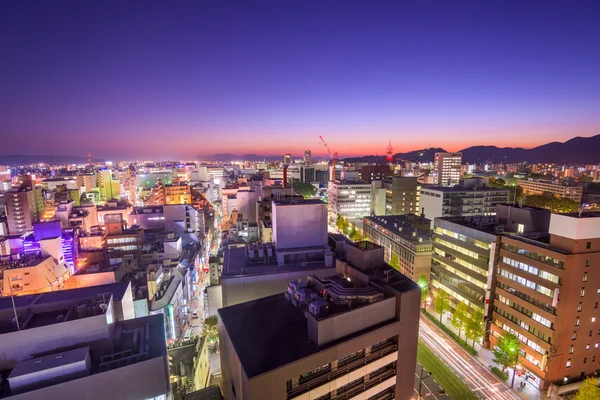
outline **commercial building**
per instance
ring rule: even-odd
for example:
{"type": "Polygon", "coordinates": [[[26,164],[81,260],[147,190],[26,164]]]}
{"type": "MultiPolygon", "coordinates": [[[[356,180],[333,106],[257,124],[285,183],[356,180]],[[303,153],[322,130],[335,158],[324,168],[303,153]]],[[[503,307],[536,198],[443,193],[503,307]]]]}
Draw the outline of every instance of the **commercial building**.
{"type": "Polygon", "coordinates": [[[189,185],[165,185],[163,189],[164,191],[164,204],[169,205],[183,205],[192,203],[191,189],[189,185]]]}
{"type": "Polygon", "coordinates": [[[362,242],[349,246],[346,260],[337,262],[336,274],[326,277],[308,276],[306,283],[295,281],[288,284],[287,292],[224,308],[218,311],[223,380],[223,394],[226,399],[259,400],[352,398],[359,399],[375,398],[414,399],[414,389],[420,294],[419,286],[383,262],[383,248],[368,242],[362,242]]]}
{"type": "Polygon", "coordinates": [[[535,379],[542,389],[547,389],[550,383],[567,383],[579,380],[586,376],[595,376],[600,360],[600,314],[598,306],[600,299],[600,275],[597,268],[600,264],[600,213],[551,214],[548,235],[537,234],[502,236],[497,272],[497,283],[491,331],[492,345],[503,331],[514,332],[522,342],[520,356],[521,364],[535,379]]]}
{"type": "Polygon", "coordinates": [[[372,188],[371,211],[373,215],[402,215],[411,213],[418,215],[420,211],[419,206],[421,186],[416,177],[392,177],[384,181],[372,181],[372,188]]]}
{"type": "Polygon", "coordinates": [[[419,217],[414,214],[405,214],[407,215],[365,217],[363,221],[363,232],[370,241],[383,247],[386,262],[396,268],[403,274],[416,281],[423,275],[429,280],[431,267],[432,246],[430,228],[431,221],[423,217],[419,217]],[[392,264],[392,258],[397,259],[397,266],[392,264]]]}
{"type": "Polygon", "coordinates": [[[551,193],[558,197],[570,199],[580,204],[582,197],[583,188],[574,184],[570,184],[553,181],[528,179],[526,180],[523,179],[516,182],[523,190],[523,194],[539,195],[545,192],[551,193]]]}
{"type": "Polygon", "coordinates": [[[454,153],[443,152],[439,152],[434,154],[434,169],[437,179],[437,184],[441,186],[453,186],[459,183],[462,160],[462,153],[458,152],[454,153]]]}
{"type": "Polygon", "coordinates": [[[371,185],[358,181],[344,181],[337,180],[328,182],[329,220],[335,222],[339,216],[348,219],[360,219],[371,214],[371,185]]]}
{"type": "Polygon", "coordinates": [[[168,362],[161,316],[134,318],[131,286],[127,283],[114,284],[16,297],[13,304],[10,298],[0,299],[0,316],[4,322],[0,331],[0,351],[5,355],[0,362],[0,368],[5,371],[2,394],[18,400],[41,399],[65,399],[76,398],[113,399],[168,398],[170,394],[170,385],[168,377],[168,362]]]}
{"type": "Polygon", "coordinates": [[[485,187],[471,187],[467,185],[461,186],[448,187],[436,186],[425,186],[421,188],[420,195],[420,203],[421,212],[428,218],[433,221],[437,218],[443,217],[460,216],[494,216],[496,212],[496,208],[497,204],[509,202],[509,193],[508,189],[501,189],[485,187]]]}
{"type": "MultiPolygon", "coordinates": [[[[498,262],[501,236],[515,233],[522,234],[529,234],[533,232],[547,232],[550,220],[550,213],[547,209],[500,204],[495,217],[448,217],[435,219],[433,237],[433,250],[431,270],[431,282],[435,292],[442,290],[451,295],[452,308],[461,301],[474,311],[480,310],[490,324],[496,283],[495,268],[498,262]]],[[[484,337],[484,346],[490,345],[488,338],[484,337]]]]}
{"type": "Polygon", "coordinates": [[[169,366],[171,381],[171,386],[174,397],[182,397],[189,393],[200,390],[208,386],[210,375],[210,366],[208,352],[208,345],[207,341],[204,337],[196,336],[189,339],[184,339],[183,343],[174,344],[168,348],[169,366]]]}

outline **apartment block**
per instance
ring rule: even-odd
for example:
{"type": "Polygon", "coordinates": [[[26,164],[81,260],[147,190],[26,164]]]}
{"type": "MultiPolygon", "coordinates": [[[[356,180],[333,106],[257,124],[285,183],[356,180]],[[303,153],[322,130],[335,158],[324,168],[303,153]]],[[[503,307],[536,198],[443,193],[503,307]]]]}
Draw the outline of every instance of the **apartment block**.
{"type": "Polygon", "coordinates": [[[223,370],[223,394],[226,399],[261,400],[302,399],[414,399],[414,389],[420,294],[419,286],[384,263],[383,248],[367,241],[349,246],[346,260],[337,262],[336,274],[325,277],[307,276],[306,283],[295,281],[288,283],[287,292],[223,308],[218,311],[221,355],[223,370]]]}
{"type": "Polygon", "coordinates": [[[430,223],[428,219],[411,214],[396,216],[386,216],[364,217],[363,222],[363,230],[365,235],[370,241],[383,247],[386,262],[390,264],[394,253],[398,259],[398,270],[416,282],[423,274],[429,282],[431,265],[432,244],[430,230],[430,223]]]}
{"type": "Polygon", "coordinates": [[[21,234],[32,229],[33,224],[39,221],[41,215],[38,208],[36,191],[41,191],[39,189],[28,186],[21,186],[19,187],[13,187],[4,193],[4,201],[6,217],[7,217],[8,230],[11,235],[16,235],[21,234]]]}
{"type": "Polygon", "coordinates": [[[539,195],[545,192],[553,193],[556,197],[567,198],[580,203],[582,198],[583,188],[580,186],[553,181],[528,179],[529,180],[518,180],[517,184],[523,189],[523,194],[539,195]]]}

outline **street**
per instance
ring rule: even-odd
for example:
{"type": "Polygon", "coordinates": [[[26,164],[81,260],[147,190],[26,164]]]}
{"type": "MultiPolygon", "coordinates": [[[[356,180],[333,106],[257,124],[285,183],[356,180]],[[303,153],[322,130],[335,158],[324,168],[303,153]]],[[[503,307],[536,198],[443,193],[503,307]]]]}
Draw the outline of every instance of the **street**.
{"type": "Polygon", "coordinates": [[[419,334],[420,338],[439,358],[443,362],[453,370],[475,393],[482,399],[515,400],[521,399],[522,397],[503,384],[485,368],[475,361],[472,357],[445,335],[432,323],[422,316],[420,321],[419,334]]]}

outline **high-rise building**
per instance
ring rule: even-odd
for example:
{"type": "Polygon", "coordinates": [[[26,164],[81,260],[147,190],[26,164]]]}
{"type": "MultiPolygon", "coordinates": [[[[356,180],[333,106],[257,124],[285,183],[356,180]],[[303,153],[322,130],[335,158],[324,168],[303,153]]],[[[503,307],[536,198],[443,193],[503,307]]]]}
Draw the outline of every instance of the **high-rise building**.
{"type": "Polygon", "coordinates": [[[103,169],[96,172],[96,178],[97,186],[100,190],[100,197],[102,201],[112,200],[115,197],[113,192],[112,177],[112,171],[109,169],[103,169]]]}
{"type": "Polygon", "coordinates": [[[21,234],[32,229],[34,223],[39,221],[40,217],[36,193],[39,189],[21,185],[23,186],[14,187],[4,193],[5,210],[6,214],[9,233],[13,235],[21,234]]]}
{"type": "Polygon", "coordinates": [[[295,280],[288,284],[287,292],[223,308],[218,311],[224,398],[229,399],[251,400],[308,399],[393,398],[403,400],[414,399],[414,388],[419,314],[420,286],[384,263],[383,248],[367,241],[349,245],[346,260],[337,262],[336,274],[323,278],[309,275],[305,284],[295,280]]]}
{"type": "Polygon", "coordinates": [[[390,215],[419,214],[420,210],[419,206],[421,186],[416,177],[393,177],[383,181],[376,181],[372,182],[372,213],[375,215],[390,215]]]}
{"type": "Polygon", "coordinates": [[[309,164],[312,160],[311,159],[311,151],[310,149],[306,149],[304,153],[304,162],[305,164],[309,164]]]}
{"type": "Polygon", "coordinates": [[[301,181],[304,183],[312,183],[316,181],[317,181],[316,174],[316,170],[314,167],[308,166],[303,166],[301,169],[301,181]]]}
{"type": "Polygon", "coordinates": [[[346,181],[337,180],[328,182],[329,220],[335,222],[339,216],[349,219],[360,219],[371,214],[371,185],[360,181],[346,181]]]}
{"type": "Polygon", "coordinates": [[[363,232],[370,241],[381,246],[385,249],[385,261],[415,282],[424,275],[428,281],[430,276],[432,247],[430,228],[431,221],[425,218],[419,217],[414,214],[395,216],[383,216],[365,217],[363,221],[363,232]],[[392,260],[397,260],[397,266],[392,260]]]}
{"type": "Polygon", "coordinates": [[[453,186],[459,183],[462,158],[462,153],[458,152],[457,153],[439,152],[434,155],[434,169],[437,174],[437,184],[443,186],[453,186]]]}

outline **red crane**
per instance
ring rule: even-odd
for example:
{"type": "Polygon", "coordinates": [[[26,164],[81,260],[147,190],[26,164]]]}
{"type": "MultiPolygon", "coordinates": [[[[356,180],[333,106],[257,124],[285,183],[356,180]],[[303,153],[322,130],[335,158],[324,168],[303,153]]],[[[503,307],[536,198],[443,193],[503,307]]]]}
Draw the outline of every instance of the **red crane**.
{"type": "Polygon", "coordinates": [[[338,161],[338,152],[333,152],[329,147],[323,137],[320,135],[319,137],[320,141],[326,149],[328,152],[331,158],[331,164],[330,179],[331,181],[335,180],[335,167],[338,161]]]}

